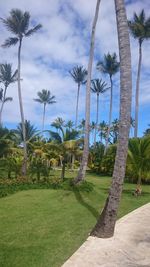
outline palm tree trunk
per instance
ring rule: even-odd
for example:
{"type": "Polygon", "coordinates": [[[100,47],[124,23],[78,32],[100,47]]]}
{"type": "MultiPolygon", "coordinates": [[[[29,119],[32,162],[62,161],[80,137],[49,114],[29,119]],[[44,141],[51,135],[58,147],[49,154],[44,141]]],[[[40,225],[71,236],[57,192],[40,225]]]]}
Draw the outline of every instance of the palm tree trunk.
{"type": "Polygon", "coordinates": [[[0,112],[0,125],[2,128],[2,114],[4,106],[6,96],[7,86],[5,86],[4,93],[4,94],[1,107],[0,112]]]}
{"type": "Polygon", "coordinates": [[[45,114],[46,104],[44,104],[43,114],[42,127],[42,133],[44,131],[44,127],[45,119],[45,114]]]}
{"type": "Polygon", "coordinates": [[[141,70],[142,54],[142,45],[143,44],[139,43],[139,55],[138,70],[137,76],[136,87],[136,96],[135,103],[136,101],[135,106],[135,124],[134,133],[134,137],[137,138],[138,132],[138,122],[139,106],[139,94],[140,78],[141,70]]]}
{"type": "Polygon", "coordinates": [[[100,2],[102,0],[97,0],[96,8],[92,28],[91,40],[90,47],[90,52],[88,66],[88,73],[86,87],[86,102],[85,127],[84,142],[84,146],[82,160],[79,171],[77,176],[74,180],[74,183],[78,183],[84,179],[85,177],[86,170],[87,166],[89,150],[89,140],[90,122],[90,101],[91,83],[91,77],[93,61],[94,53],[95,34],[96,26],[97,21],[98,17],[100,2]]]}
{"type": "Polygon", "coordinates": [[[110,131],[112,118],[112,109],[113,95],[113,84],[112,77],[110,74],[110,85],[111,83],[110,92],[110,104],[109,117],[109,121],[107,133],[106,139],[106,143],[105,147],[104,154],[105,155],[107,151],[109,140],[110,131]]]}
{"type": "Polygon", "coordinates": [[[65,174],[66,161],[64,160],[63,159],[62,165],[61,178],[63,180],[64,180],[65,174]]]}
{"type": "Polygon", "coordinates": [[[77,127],[78,123],[78,111],[79,99],[80,85],[78,82],[77,96],[76,110],[76,116],[75,127],[77,127]]]}
{"type": "Polygon", "coordinates": [[[75,156],[74,152],[72,155],[72,158],[71,169],[73,172],[74,168],[75,156]]]}
{"type": "Polygon", "coordinates": [[[131,108],[132,90],[131,62],[130,44],[127,19],[124,0],[115,0],[115,5],[117,25],[118,35],[119,48],[120,60],[120,81],[121,85],[120,104],[120,108],[119,133],[117,149],[112,182],[108,197],[105,204],[104,208],[101,214],[98,219],[97,223],[93,229],[91,235],[103,238],[107,238],[113,236],[114,232],[115,223],[116,223],[118,207],[119,205],[122,192],[123,185],[125,172],[128,146],[128,142],[130,127],[131,108]]]}
{"type": "Polygon", "coordinates": [[[21,89],[20,77],[21,67],[21,50],[22,40],[20,37],[18,52],[18,90],[19,102],[20,108],[21,118],[23,133],[23,144],[24,154],[24,158],[22,168],[22,175],[25,176],[27,171],[27,152],[26,139],[26,135],[25,124],[23,108],[22,98],[21,89]]]}
{"type": "Polygon", "coordinates": [[[96,144],[96,138],[98,126],[99,112],[99,94],[97,94],[97,105],[96,118],[95,132],[94,139],[94,147],[96,144]]]}

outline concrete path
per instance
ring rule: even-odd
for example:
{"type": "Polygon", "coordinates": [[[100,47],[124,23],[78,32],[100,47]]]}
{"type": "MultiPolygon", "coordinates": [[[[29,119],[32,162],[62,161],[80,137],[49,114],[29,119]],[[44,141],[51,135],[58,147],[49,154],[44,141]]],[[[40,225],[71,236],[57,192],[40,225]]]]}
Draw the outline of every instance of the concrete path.
{"type": "Polygon", "coordinates": [[[62,267],[118,267],[150,267],[150,202],[142,207],[137,209],[120,219],[117,223],[114,237],[107,239],[102,239],[94,237],[89,237],[85,242],[68,260],[62,267]]]}

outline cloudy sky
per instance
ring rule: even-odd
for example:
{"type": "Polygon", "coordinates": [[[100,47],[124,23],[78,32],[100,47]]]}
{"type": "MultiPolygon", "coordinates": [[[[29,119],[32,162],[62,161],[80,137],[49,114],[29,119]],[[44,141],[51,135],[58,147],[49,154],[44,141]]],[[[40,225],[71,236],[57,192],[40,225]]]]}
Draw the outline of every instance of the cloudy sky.
{"type": "MultiPolygon", "coordinates": [[[[44,88],[50,90],[52,94],[56,96],[57,103],[47,107],[46,116],[46,128],[49,128],[50,123],[57,117],[62,117],[66,120],[70,119],[75,120],[76,91],[76,85],[73,81],[68,72],[76,65],[82,65],[87,68],[89,49],[89,40],[92,21],[94,15],[96,0],[54,0],[1,0],[0,11],[0,17],[6,18],[12,8],[18,8],[24,11],[29,11],[31,15],[31,27],[40,22],[43,26],[39,32],[29,38],[23,39],[22,54],[22,90],[25,118],[29,120],[40,128],[42,116],[42,106],[33,101],[39,91],[44,88]]],[[[96,34],[95,54],[93,68],[93,78],[102,78],[109,83],[107,76],[102,76],[96,69],[96,65],[97,61],[103,58],[104,53],[111,52],[116,52],[118,54],[116,23],[114,5],[114,0],[101,0],[100,10],[96,34]]],[[[150,77],[149,73],[150,57],[150,41],[143,43],[143,57],[141,81],[140,92],[140,114],[139,118],[140,122],[139,132],[140,136],[150,122],[150,77]]],[[[4,109],[3,118],[4,126],[13,127],[20,121],[20,115],[17,90],[17,84],[15,84],[8,89],[7,95],[13,97],[13,102],[7,104],[4,109]]],[[[150,13],[150,6],[148,0],[128,0],[126,3],[128,19],[132,18],[134,12],[139,13],[142,8],[146,10],[147,17],[150,13]]],[[[0,58],[2,63],[6,61],[13,64],[14,71],[17,65],[17,45],[7,49],[0,48],[0,58]]],[[[133,77],[133,108],[134,106],[134,101],[135,83],[138,60],[138,47],[137,42],[131,38],[133,77]]],[[[109,97],[109,91],[101,96],[100,105],[100,121],[104,120],[108,121],[109,97]]],[[[117,118],[119,109],[119,73],[114,78],[113,118],[117,118]]],[[[85,87],[81,87],[79,110],[79,119],[84,118],[85,108],[85,87]]],[[[0,45],[5,39],[11,35],[0,23],[0,45]]],[[[96,100],[96,96],[92,93],[91,110],[91,120],[95,120],[96,100]]]]}

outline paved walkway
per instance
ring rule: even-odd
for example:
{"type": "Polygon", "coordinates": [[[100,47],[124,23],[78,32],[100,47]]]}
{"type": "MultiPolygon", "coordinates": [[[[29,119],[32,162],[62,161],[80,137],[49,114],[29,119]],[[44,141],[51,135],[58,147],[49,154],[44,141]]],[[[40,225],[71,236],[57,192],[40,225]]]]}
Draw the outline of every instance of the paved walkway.
{"type": "Polygon", "coordinates": [[[118,267],[150,267],[150,202],[142,207],[137,209],[120,219],[117,223],[114,237],[107,239],[102,239],[94,237],[89,237],[85,242],[70,258],[62,267],[118,267]]]}

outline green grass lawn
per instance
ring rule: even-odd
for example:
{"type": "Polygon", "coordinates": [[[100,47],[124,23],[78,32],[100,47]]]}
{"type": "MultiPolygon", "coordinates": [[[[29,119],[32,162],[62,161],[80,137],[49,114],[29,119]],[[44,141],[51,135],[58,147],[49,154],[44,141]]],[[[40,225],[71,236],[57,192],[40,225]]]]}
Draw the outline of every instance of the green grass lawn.
{"type": "MultiPolygon", "coordinates": [[[[39,189],[25,191],[21,191],[7,197],[0,199],[0,267],[60,267],[68,257],[83,243],[95,222],[100,210],[103,206],[105,199],[107,195],[110,182],[110,178],[106,177],[100,177],[92,174],[88,174],[88,181],[92,182],[95,186],[93,192],[74,192],[65,190],[39,189]]],[[[124,190],[118,217],[122,216],[146,203],[150,201],[150,186],[143,185],[143,195],[137,199],[130,193],[135,187],[135,185],[126,183],[124,186],[124,190]]]]}

